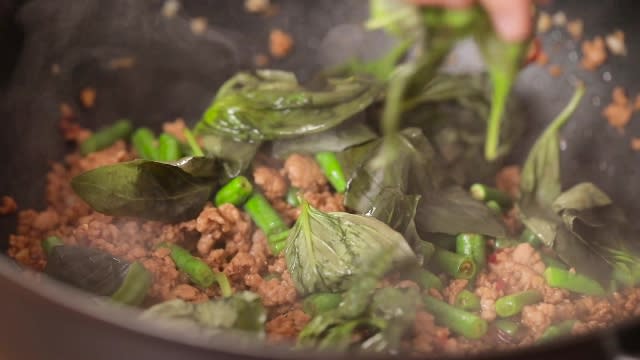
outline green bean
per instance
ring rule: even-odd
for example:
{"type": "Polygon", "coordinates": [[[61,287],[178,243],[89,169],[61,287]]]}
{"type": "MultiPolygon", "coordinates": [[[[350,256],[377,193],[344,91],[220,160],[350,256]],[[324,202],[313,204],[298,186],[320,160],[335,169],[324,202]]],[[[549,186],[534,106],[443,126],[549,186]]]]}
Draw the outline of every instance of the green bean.
{"type": "Polygon", "coordinates": [[[168,162],[173,162],[179,160],[182,156],[182,154],[179,141],[174,137],[168,134],[164,133],[159,136],[158,141],[158,160],[168,162]]]}
{"type": "Polygon", "coordinates": [[[488,202],[492,201],[499,205],[500,209],[505,208],[511,208],[513,204],[512,199],[508,195],[501,191],[492,187],[487,186],[483,184],[476,183],[471,186],[470,189],[471,196],[475,199],[479,201],[488,202]]]}
{"type": "Polygon", "coordinates": [[[464,310],[471,311],[478,311],[481,309],[480,298],[469,290],[463,289],[465,290],[460,291],[456,297],[454,303],[455,306],[464,310]]]}
{"type": "Polygon", "coordinates": [[[267,237],[269,245],[273,253],[276,254],[280,252],[284,247],[288,236],[289,230],[277,211],[273,209],[269,202],[266,200],[262,194],[255,192],[249,198],[244,205],[245,210],[260,229],[264,232],[267,237]]]}
{"type": "Polygon", "coordinates": [[[233,291],[229,280],[225,274],[223,272],[213,271],[214,275],[214,279],[220,288],[220,292],[223,297],[227,297],[231,296],[233,291]]]}
{"type": "Polygon", "coordinates": [[[467,256],[436,248],[432,258],[432,262],[438,269],[451,276],[460,279],[472,279],[476,274],[476,264],[471,256],[467,256]]]}
{"type": "Polygon", "coordinates": [[[42,241],[41,246],[46,254],[49,255],[54,247],[64,245],[64,243],[59,237],[55,236],[51,236],[49,237],[48,237],[42,241]]]}
{"type": "Polygon", "coordinates": [[[155,160],[159,159],[159,151],[155,143],[155,137],[153,133],[150,129],[146,128],[138,128],[133,134],[131,140],[133,146],[138,154],[138,156],[144,159],[151,160],[155,160]]]}
{"type": "Polygon", "coordinates": [[[502,208],[496,201],[490,200],[485,203],[488,208],[496,215],[501,215],[503,214],[503,210],[502,208]]]}
{"type": "Polygon", "coordinates": [[[525,229],[521,235],[520,240],[521,238],[521,242],[525,242],[529,243],[532,247],[537,248],[542,247],[543,243],[539,237],[529,229],[525,229]]]}
{"type": "Polygon", "coordinates": [[[495,309],[497,314],[502,317],[509,317],[521,312],[524,306],[537,303],[543,300],[543,296],[538,290],[529,290],[504,296],[496,300],[495,305],[495,309]]]}
{"type": "Polygon", "coordinates": [[[253,186],[247,178],[243,176],[237,176],[230,181],[219,190],[215,196],[214,203],[218,207],[226,203],[232,204],[236,206],[242,206],[253,192],[253,186]]]}
{"type": "Polygon", "coordinates": [[[325,151],[327,152],[320,152],[315,155],[316,160],[322,169],[324,173],[328,180],[337,192],[341,193],[345,192],[346,188],[346,180],[343,171],[342,167],[339,162],[335,154],[336,153],[325,151]]]}
{"type": "Polygon", "coordinates": [[[541,254],[541,258],[544,263],[547,267],[553,267],[561,269],[568,270],[568,266],[566,264],[559,260],[555,258],[545,254],[541,254]]]}
{"type": "Polygon", "coordinates": [[[303,302],[303,308],[304,312],[312,316],[316,316],[317,315],[337,308],[342,300],[342,295],[333,293],[319,293],[308,296],[303,302]]]}
{"type": "Polygon", "coordinates": [[[287,203],[294,207],[298,207],[300,204],[299,193],[299,189],[295,187],[290,187],[287,193],[286,198],[287,203]]]}
{"type": "Polygon", "coordinates": [[[119,120],[111,126],[103,128],[96,132],[86,140],[81,143],[80,148],[80,153],[84,155],[104,149],[112,145],[117,141],[125,138],[132,132],[132,124],[127,120],[119,120]]]}
{"type": "Polygon", "coordinates": [[[442,290],[444,288],[441,280],[438,276],[427,270],[417,267],[408,273],[408,277],[419,285],[422,289],[429,289],[433,288],[438,290],[442,290]]]}
{"type": "Polygon", "coordinates": [[[549,326],[538,339],[536,343],[542,343],[558,339],[571,334],[575,325],[578,320],[566,320],[557,324],[549,326]]]}
{"type": "Polygon", "coordinates": [[[476,234],[459,234],[456,238],[456,252],[459,254],[471,257],[474,261],[478,270],[479,271],[485,268],[487,259],[486,240],[482,235],[476,234]]]}
{"type": "Polygon", "coordinates": [[[567,270],[553,267],[548,267],[543,274],[548,285],[552,287],[566,289],[573,292],[587,295],[600,296],[604,296],[606,293],[602,286],[597,281],[580,274],[573,273],[567,270]]]}
{"type": "Polygon", "coordinates": [[[521,243],[519,242],[514,240],[506,237],[499,237],[494,240],[494,246],[496,249],[500,249],[511,248],[516,246],[521,243]]]}
{"type": "Polygon", "coordinates": [[[512,337],[513,337],[517,336],[520,329],[520,326],[518,322],[507,320],[501,319],[495,321],[494,324],[496,328],[508,335],[512,337]]]}
{"type": "Polygon", "coordinates": [[[185,128],[184,131],[184,135],[191,150],[192,155],[197,157],[201,157],[205,155],[203,151],[192,132],[187,128],[185,128]]]}
{"type": "Polygon", "coordinates": [[[437,322],[450,329],[454,332],[470,339],[478,339],[485,335],[488,328],[488,324],[485,320],[474,314],[457,308],[444,302],[429,296],[423,296],[423,302],[426,310],[433,314],[437,322]]]}
{"type": "Polygon", "coordinates": [[[143,302],[152,284],[152,278],[149,272],[141,263],[136,261],[129,266],[127,273],[121,285],[111,297],[111,299],[119,303],[136,306],[143,302]]]}
{"type": "Polygon", "coordinates": [[[224,289],[225,281],[228,285],[228,281],[223,274],[212,270],[207,263],[200,259],[191,255],[189,251],[175,244],[170,244],[165,243],[158,245],[161,247],[168,247],[171,251],[170,255],[177,268],[186,274],[193,283],[201,287],[206,288],[210,287],[214,282],[218,282],[224,296],[230,295],[230,287],[224,289]]]}

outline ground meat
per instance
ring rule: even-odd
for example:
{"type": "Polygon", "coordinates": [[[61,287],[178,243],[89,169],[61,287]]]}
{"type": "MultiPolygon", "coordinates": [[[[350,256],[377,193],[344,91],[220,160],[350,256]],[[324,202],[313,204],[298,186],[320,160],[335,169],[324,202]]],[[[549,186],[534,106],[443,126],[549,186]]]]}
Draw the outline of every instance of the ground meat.
{"type": "Polygon", "coordinates": [[[288,341],[295,339],[306,324],[310,321],[311,317],[299,309],[295,309],[278,316],[267,322],[266,327],[268,335],[268,340],[275,342],[288,341]]]}
{"type": "Polygon", "coordinates": [[[259,166],[254,170],[253,175],[255,184],[262,190],[264,195],[270,200],[284,197],[288,190],[288,185],[285,178],[278,170],[263,166],[259,166]]]}
{"type": "Polygon", "coordinates": [[[254,57],[253,62],[255,66],[261,68],[266,67],[269,63],[270,60],[268,56],[264,54],[256,54],[254,57]]]}
{"type": "Polygon", "coordinates": [[[456,279],[451,281],[447,287],[443,290],[443,294],[449,304],[454,304],[457,297],[460,292],[466,288],[468,284],[468,280],[460,279],[456,279]]]}
{"type": "Polygon", "coordinates": [[[503,295],[502,289],[498,289],[495,283],[490,281],[485,274],[481,274],[478,278],[476,284],[475,294],[480,297],[481,311],[480,316],[487,321],[492,321],[496,318],[495,303],[496,300],[503,295]]]}
{"type": "Polygon", "coordinates": [[[560,65],[549,65],[548,70],[549,74],[554,77],[558,77],[562,75],[563,71],[562,67],[558,66],[560,65]]]}
{"type": "Polygon", "coordinates": [[[167,122],[163,124],[163,132],[167,133],[167,134],[171,135],[180,141],[185,143],[186,139],[184,133],[187,128],[186,124],[182,118],[179,118],[172,122],[167,122]]]}
{"type": "Polygon", "coordinates": [[[616,129],[621,133],[623,133],[625,128],[629,122],[631,118],[633,110],[633,106],[629,100],[624,89],[618,86],[613,89],[612,96],[612,101],[609,105],[605,107],[602,113],[612,127],[616,129]]]}
{"type": "Polygon", "coordinates": [[[67,141],[72,141],[78,143],[82,142],[90,137],[92,133],[87,129],[84,128],[77,124],[76,119],[77,119],[73,110],[68,104],[64,103],[60,105],[60,120],[58,125],[63,137],[67,141]]]}
{"type": "Polygon", "coordinates": [[[9,196],[3,196],[1,201],[0,204],[0,216],[5,215],[7,215],[15,213],[17,209],[17,204],[13,198],[9,196]]]}
{"type": "Polygon", "coordinates": [[[196,288],[190,285],[186,284],[180,284],[171,290],[171,294],[174,298],[181,299],[186,301],[195,302],[199,302],[206,301],[208,298],[207,294],[196,288]]]}
{"type": "Polygon", "coordinates": [[[578,19],[568,22],[566,28],[569,33],[574,39],[575,40],[579,40],[581,39],[583,34],[584,24],[582,20],[581,19],[578,19]]]}
{"type": "Polygon", "coordinates": [[[539,303],[541,304],[528,305],[523,308],[521,318],[521,323],[531,330],[534,338],[538,338],[548,326],[552,324],[556,315],[556,309],[554,305],[545,303],[539,303]]]}
{"type": "Polygon", "coordinates": [[[291,51],[294,45],[293,37],[287,33],[279,29],[276,29],[271,31],[269,38],[269,47],[271,55],[275,58],[283,58],[287,56],[291,51]]]}
{"type": "Polygon", "coordinates": [[[152,252],[149,257],[141,261],[143,265],[152,275],[153,280],[151,289],[149,291],[148,296],[152,302],[158,302],[175,297],[172,291],[178,284],[180,280],[180,274],[170,256],[170,250],[166,248],[161,248],[152,252]]]}
{"type": "Polygon", "coordinates": [[[344,202],[344,198],[343,194],[328,192],[330,191],[325,191],[321,192],[308,192],[304,193],[303,197],[309,204],[315,208],[325,212],[341,212],[345,211],[344,202]]]}
{"type": "Polygon", "coordinates": [[[281,305],[291,304],[295,302],[297,298],[297,293],[291,277],[288,272],[284,272],[280,279],[275,278],[266,280],[255,274],[247,280],[252,288],[251,290],[256,292],[262,299],[264,306],[271,307],[281,305]]]}
{"type": "Polygon", "coordinates": [[[507,294],[533,289],[543,289],[546,284],[542,275],[545,269],[545,266],[541,259],[540,254],[532,247],[527,243],[522,243],[513,248],[503,249],[495,254],[495,260],[489,263],[489,271],[487,275],[487,281],[492,282],[497,281],[507,294]]]}
{"type": "Polygon", "coordinates": [[[607,54],[605,46],[605,42],[602,37],[598,36],[591,40],[584,40],[582,44],[583,58],[581,64],[584,69],[591,70],[595,70],[599,67],[605,62],[607,58],[607,54]]]}
{"type": "Polygon", "coordinates": [[[301,210],[300,207],[295,207],[291,205],[283,199],[275,199],[270,201],[273,207],[281,216],[283,220],[287,225],[291,226],[296,220],[300,214],[301,210]]]}
{"type": "Polygon", "coordinates": [[[632,150],[636,151],[640,151],[640,138],[632,138],[631,141],[631,146],[632,150]]]}
{"type": "Polygon", "coordinates": [[[519,166],[514,165],[512,166],[507,166],[501,169],[496,176],[496,187],[500,190],[508,194],[511,198],[516,199],[519,197],[520,190],[521,172],[519,166]]]}
{"type": "Polygon", "coordinates": [[[323,189],[326,189],[327,181],[321,169],[314,159],[310,157],[296,154],[293,154],[286,159],[283,170],[283,174],[287,176],[292,186],[305,191],[317,192],[323,189]]]}
{"type": "Polygon", "coordinates": [[[413,327],[414,336],[412,340],[412,351],[418,354],[432,354],[435,350],[442,349],[445,345],[449,337],[450,333],[447,328],[436,326],[434,317],[430,313],[423,311],[417,311],[413,327]]]}
{"type": "Polygon", "coordinates": [[[198,253],[205,256],[210,252],[215,244],[219,241],[225,243],[225,246],[234,247],[233,252],[243,251],[248,252],[250,244],[247,241],[252,230],[252,226],[248,216],[231,204],[224,204],[218,208],[207,206],[196,219],[196,230],[201,234],[197,246],[198,253]],[[241,243],[243,246],[236,248],[241,243]]]}
{"type": "Polygon", "coordinates": [[[89,109],[94,107],[95,105],[97,94],[95,88],[89,87],[82,89],[80,95],[80,101],[84,108],[89,109]]]}

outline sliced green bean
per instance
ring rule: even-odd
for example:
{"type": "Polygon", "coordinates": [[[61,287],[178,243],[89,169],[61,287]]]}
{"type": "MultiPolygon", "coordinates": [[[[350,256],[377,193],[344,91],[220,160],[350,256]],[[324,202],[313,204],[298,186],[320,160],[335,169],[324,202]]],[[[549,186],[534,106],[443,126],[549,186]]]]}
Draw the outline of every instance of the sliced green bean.
{"type": "Polygon", "coordinates": [[[436,248],[431,261],[439,270],[455,278],[462,279],[472,279],[476,274],[477,267],[472,257],[451,252],[440,248],[436,248]]]}
{"type": "Polygon", "coordinates": [[[543,274],[548,285],[552,287],[566,289],[573,292],[587,295],[600,296],[604,296],[606,293],[603,287],[596,281],[586,276],[568,271],[563,269],[552,267],[548,267],[543,274]]]}
{"type": "Polygon", "coordinates": [[[541,254],[541,258],[544,263],[547,267],[553,267],[561,269],[567,270],[569,269],[567,265],[561,261],[555,258],[545,254],[541,254]]]}
{"type": "Polygon", "coordinates": [[[479,311],[481,308],[480,297],[468,290],[464,289],[464,290],[460,291],[456,297],[454,303],[455,306],[464,310],[469,311],[479,311]]]}
{"type": "Polygon", "coordinates": [[[296,207],[300,206],[299,191],[299,189],[295,187],[290,187],[288,191],[286,196],[286,200],[288,204],[294,207],[296,207]]]}
{"type": "Polygon", "coordinates": [[[192,253],[177,245],[164,243],[159,245],[161,247],[168,247],[171,251],[170,255],[177,268],[186,274],[193,283],[201,287],[206,288],[210,287],[214,282],[218,283],[224,296],[230,296],[231,288],[224,285],[228,285],[228,280],[224,274],[212,270],[207,263],[200,259],[190,254],[192,253]]]}
{"type": "Polygon", "coordinates": [[[525,229],[522,234],[520,238],[522,242],[526,242],[530,244],[530,245],[535,248],[539,248],[544,245],[543,244],[542,240],[534,233],[530,230],[529,229],[525,229]]]}
{"type": "Polygon", "coordinates": [[[329,293],[318,293],[308,296],[303,302],[303,308],[304,312],[312,316],[316,316],[317,315],[337,308],[343,299],[341,294],[329,293]]]}
{"type": "Polygon", "coordinates": [[[485,335],[488,328],[488,324],[485,320],[474,314],[460,309],[430,296],[424,296],[423,301],[426,310],[433,314],[437,322],[450,329],[454,332],[470,339],[478,339],[485,335]]]}
{"type": "Polygon", "coordinates": [[[284,222],[278,213],[271,205],[261,193],[254,192],[244,204],[244,208],[245,210],[260,229],[264,232],[267,237],[268,242],[273,253],[276,254],[282,250],[286,244],[286,240],[288,236],[289,229],[284,222]]]}
{"type": "Polygon", "coordinates": [[[501,209],[504,208],[508,209],[512,207],[513,203],[512,199],[505,193],[495,188],[482,184],[476,183],[471,186],[470,189],[471,196],[475,199],[479,201],[488,202],[492,201],[498,204],[501,209]]]}
{"type": "Polygon", "coordinates": [[[571,334],[575,325],[577,322],[577,320],[566,320],[557,324],[549,326],[537,340],[538,343],[544,343],[550,341],[556,340],[560,338],[571,334]]]}
{"type": "Polygon", "coordinates": [[[174,137],[168,134],[164,133],[159,136],[158,141],[158,160],[168,162],[173,162],[179,160],[182,156],[182,152],[180,146],[180,142],[174,137]]]}
{"type": "Polygon", "coordinates": [[[494,247],[498,249],[499,249],[511,248],[516,246],[521,243],[515,240],[514,240],[507,237],[499,237],[501,238],[496,238],[494,241],[494,247]]]}
{"type": "Polygon", "coordinates": [[[337,192],[341,193],[345,192],[346,188],[346,179],[344,175],[342,167],[339,162],[334,152],[320,152],[315,155],[316,160],[320,166],[328,180],[333,187],[337,192]]]}
{"type": "Polygon", "coordinates": [[[49,237],[48,237],[42,241],[41,246],[46,254],[49,255],[54,247],[64,245],[64,243],[59,237],[55,236],[51,236],[49,237]]]}
{"type": "Polygon", "coordinates": [[[496,201],[490,200],[485,203],[488,208],[496,215],[502,215],[503,213],[503,209],[496,201]]]}
{"type": "Polygon", "coordinates": [[[456,252],[459,254],[472,257],[479,272],[486,267],[487,257],[487,245],[484,236],[477,234],[459,234],[456,238],[456,252]]]}
{"type": "Polygon", "coordinates": [[[203,151],[192,132],[187,128],[185,129],[184,130],[184,135],[190,148],[192,155],[198,157],[204,156],[204,152],[203,151]]]}
{"type": "Polygon", "coordinates": [[[509,317],[517,314],[521,312],[524,306],[538,303],[543,300],[543,296],[538,290],[528,290],[517,293],[504,296],[496,300],[495,305],[495,309],[497,314],[502,317],[509,317]]]}
{"type": "Polygon", "coordinates": [[[227,203],[237,206],[242,206],[252,194],[253,190],[253,186],[247,178],[243,176],[238,176],[230,181],[219,190],[215,196],[214,202],[217,207],[227,203]]]}
{"type": "Polygon", "coordinates": [[[512,337],[516,337],[517,336],[520,329],[520,325],[517,322],[509,320],[500,319],[493,322],[496,327],[496,328],[508,335],[512,337]]]}
{"type": "Polygon", "coordinates": [[[156,145],[155,141],[155,137],[153,133],[150,129],[142,127],[136,130],[133,134],[131,140],[133,146],[137,153],[139,157],[149,160],[155,160],[159,159],[159,150],[156,145]]]}
{"type": "Polygon", "coordinates": [[[144,300],[152,284],[152,277],[148,270],[139,262],[136,261],[131,264],[128,269],[122,284],[110,298],[116,302],[133,306],[140,305],[144,300]]]}
{"type": "Polygon", "coordinates": [[[112,145],[117,141],[127,138],[132,130],[132,124],[127,120],[119,120],[111,126],[103,128],[94,133],[93,135],[80,144],[80,153],[84,155],[104,149],[112,145]]]}
{"type": "Polygon", "coordinates": [[[444,287],[441,280],[438,276],[427,270],[420,268],[416,268],[408,274],[408,278],[409,278],[418,284],[421,288],[425,289],[429,289],[433,288],[441,291],[444,287]]]}

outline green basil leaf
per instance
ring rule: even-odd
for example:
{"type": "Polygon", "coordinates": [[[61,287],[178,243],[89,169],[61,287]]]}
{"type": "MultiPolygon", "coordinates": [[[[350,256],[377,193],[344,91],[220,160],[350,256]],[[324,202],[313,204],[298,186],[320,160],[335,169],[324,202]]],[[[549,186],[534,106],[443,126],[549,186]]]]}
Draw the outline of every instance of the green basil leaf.
{"type": "Polygon", "coordinates": [[[289,73],[276,71],[261,71],[255,75],[244,73],[235,76],[223,86],[195,129],[198,134],[214,133],[241,142],[256,142],[289,138],[325,131],[338,125],[368,107],[380,93],[380,87],[372,79],[362,76],[328,79],[324,90],[309,90],[299,85],[294,75],[289,73]]]}
{"type": "Polygon", "coordinates": [[[74,192],[90,205],[96,211],[113,216],[125,216],[164,221],[180,221],[193,218],[198,214],[216,187],[218,171],[213,171],[218,167],[206,164],[210,162],[217,163],[212,159],[194,159],[187,161],[181,160],[176,165],[145,160],[138,160],[101,167],[76,176],[71,183],[74,192]]]}
{"type": "Polygon", "coordinates": [[[241,142],[235,141],[216,134],[206,134],[202,136],[202,146],[207,156],[221,160],[226,177],[225,182],[245,173],[250,166],[261,144],[260,142],[255,143],[241,142]]]}
{"type": "Polygon", "coordinates": [[[260,298],[257,294],[245,291],[235,294],[228,298],[212,300],[202,303],[191,303],[178,299],[169,301],[155,305],[143,312],[141,317],[147,319],[166,320],[158,323],[163,326],[184,331],[199,331],[207,334],[214,335],[225,329],[234,329],[252,332],[262,335],[264,331],[264,326],[266,319],[266,311],[262,305],[260,298]]]}
{"type": "Polygon", "coordinates": [[[367,271],[368,260],[385,251],[391,252],[394,263],[416,262],[416,258],[403,236],[375,218],[345,213],[324,213],[313,208],[307,203],[303,203],[301,213],[288,238],[285,252],[288,268],[299,293],[304,295],[319,291],[330,292],[346,290],[352,278],[367,271]]]}

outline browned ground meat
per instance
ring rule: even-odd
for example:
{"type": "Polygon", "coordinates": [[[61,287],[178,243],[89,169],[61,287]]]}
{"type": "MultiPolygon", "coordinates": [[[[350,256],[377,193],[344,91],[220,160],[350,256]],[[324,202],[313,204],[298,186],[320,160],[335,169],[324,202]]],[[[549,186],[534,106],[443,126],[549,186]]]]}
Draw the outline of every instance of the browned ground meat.
{"type": "Polygon", "coordinates": [[[180,141],[184,142],[186,140],[184,132],[187,128],[186,124],[182,118],[179,118],[172,122],[168,122],[163,124],[163,130],[164,132],[173,136],[180,141]]]}
{"type": "Polygon", "coordinates": [[[3,196],[1,201],[0,202],[0,215],[7,215],[15,213],[17,210],[17,204],[15,200],[12,197],[8,196],[3,196]]]}
{"type": "MultiPolygon", "coordinates": [[[[134,155],[124,142],[118,142],[107,149],[82,157],[77,153],[68,154],[63,163],[54,163],[47,176],[46,205],[43,211],[25,210],[18,212],[18,225],[15,234],[10,236],[8,254],[22,264],[41,271],[47,263],[40,244],[42,239],[55,234],[67,243],[94,247],[130,261],[138,260],[151,272],[153,281],[145,306],[176,298],[198,303],[221,295],[218,288],[201,289],[190,283],[188,278],[177,269],[168,249],[156,247],[161,242],[177,243],[203,259],[211,268],[227,275],[234,291],[251,290],[258,294],[268,311],[266,328],[268,341],[293,341],[311,318],[301,308],[301,302],[283,256],[273,256],[264,234],[241,209],[229,204],[218,207],[207,204],[195,219],[176,224],[112,217],[94,212],[71,190],[70,181],[74,176],[91,169],[132,159],[134,155]]],[[[492,329],[481,340],[468,340],[437,324],[432,314],[419,308],[412,329],[403,342],[403,348],[414,355],[441,353],[472,353],[489,349],[504,349],[533,344],[550,325],[569,319],[578,320],[572,332],[579,334],[608,326],[614,321],[640,315],[640,289],[627,289],[605,298],[578,296],[567,291],[548,287],[542,275],[545,269],[539,251],[525,243],[512,248],[499,250],[489,256],[488,266],[476,278],[474,291],[481,299],[480,316],[490,322],[496,319],[495,302],[499,297],[534,288],[543,294],[543,302],[525,307],[521,314],[513,317],[527,329],[526,336],[518,341],[506,342],[492,329]]],[[[324,211],[344,211],[343,195],[332,192],[320,168],[312,157],[294,154],[283,163],[259,156],[254,163],[253,177],[256,184],[287,223],[291,224],[299,217],[300,210],[288,204],[284,198],[290,185],[299,188],[301,196],[313,206],[324,211]]],[[[496,186],[516,199],[519,190],[520,170],[514,166],[501,170],[496,178],[496,186]]],[[[444,290],[428,289],[424,293],[452,304],[458,293],[468,287],[468,280],[446,280],[444,290]]],[[[63,108],[63,117],[68,118],[62,130],[68,140],[79,142],[89,132],[74,124],[71,108],[63,108]]],[[[419,288],[418,284],[394,274],[380,281],[379,287],[419,288]]],[[[522,229],[515,212],[509,212],[504,219],[512,234],[516,234],[522,229]]],[[[165,130],[180,139],[185,126],[182,120],[165,125],[165,130]]],[[[3,200],[0,212],[15,211],[15,205],[9,200],[3,200]]]]}

